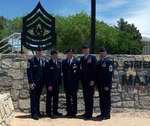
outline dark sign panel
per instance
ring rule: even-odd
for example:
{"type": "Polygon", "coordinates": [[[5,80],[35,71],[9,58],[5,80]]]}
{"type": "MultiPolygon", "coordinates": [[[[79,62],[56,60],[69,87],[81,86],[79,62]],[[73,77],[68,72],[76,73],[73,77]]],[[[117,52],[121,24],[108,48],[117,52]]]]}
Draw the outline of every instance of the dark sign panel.
{"type": "Polygon", "coordinates": [[[44,51],[45,50],[50,49],[50,48],[55,47],[56,43],[55,23],[55,18],[46,12],[40,3],[41,2],[39,2],[33,11],[29,14],[27,16],[23,17],[23,31],[21,36],[22,40],[22,45],[26,47],[26,48],[31,50],[35,50],[38,45],[40,45],[44,51]]]}

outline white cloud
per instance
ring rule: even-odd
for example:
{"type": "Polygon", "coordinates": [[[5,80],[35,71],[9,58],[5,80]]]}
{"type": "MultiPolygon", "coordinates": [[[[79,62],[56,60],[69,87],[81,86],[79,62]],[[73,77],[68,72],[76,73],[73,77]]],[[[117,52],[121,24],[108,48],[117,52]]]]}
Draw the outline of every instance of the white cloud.
{"type": "Polygon", "coordinates": [[[127,0],[110,0],[112,1],[108,0],[102,3],[100,2],[102,1],[97,2],[97,13],[101,12],[102,13],[106,11],[111,11],[113,9],[117,9],[117,8],[125,5],[130,2],[127,0]]]}
{"type": "MultiPolygon", "coordinates": [[[[131,23],[135,24],[135,25],[142,35],[143,36],[145,36],[150,37],[150,15],[150,9],[149,4],[150,6],[150,1],[148,0],[131,0],[133,1],[125,0],[114,0],[108,3],[103,4],[103,5],[99,2],[97,6],[97,19],[102,20],[110,25],[116,25],[117,21],[121,18],[125,18],[124,19],[129,22],[127,23],[131,23]],[[118,8],[122,7],[122,9],[118,9],[118,8]],[[103,15],[101,14],[104,13],[103,15]]],[[[106,1],[108,2],[110,0],[106,1]]]]}
{"type": "MultiPolygon", "coordinates": [[[[129,23],[133,23],[142,34],[142,36],[146,36],[150,37],[150,22],[149,24],[150,18],[150,9],[149,4],[150,6],[150,0],[110,0],[97,0],[96,8],[97,18],[98,20],[103,21],[110,25],[116,25],[118,20],[121,18],[124,18],[129,23]]],[[[73,1],[67,2],[65,6],[62,6],[56,10],[58,15],[66,16],[81,12],[82,11],[83,11],[87,12],[90,16],[91,12],[91,0],[77,0],[73,1]]]]}
{"type": "Polygon", "coordinates": [[[131,15],[125,19],[130,23],[134,23],[140,31],[142,34],[142,36],[149,36],[150,38],[150,22],[149,24],[150,20],[150,9],[149,4],[150,6],[150,1],[145,1],[147,2],[143,2],[142,1],[141,6],[140,8],[137,8],[137,10],[129,14],[131,15]]]}

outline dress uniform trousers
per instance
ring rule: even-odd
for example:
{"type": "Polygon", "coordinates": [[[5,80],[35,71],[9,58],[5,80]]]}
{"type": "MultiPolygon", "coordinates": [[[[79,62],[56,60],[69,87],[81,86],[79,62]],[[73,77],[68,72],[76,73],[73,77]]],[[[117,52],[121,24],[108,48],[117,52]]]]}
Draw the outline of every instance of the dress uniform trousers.
{"type": "Polygon", "coordinates": [[[92,86],[90,86],[90,81],[95,81],[96,68],[96,64],[97,62],[95,56],[89,55],[88,55],[86,59],[85,59],[84,55],[82,58],[81,56],[80,62],[81,74],[81,78],[83,89],[83,93],[85,105],[85,115],[88,119],[88,117],[92,117],[93,109],[93,103],[94,89],[94,85],[92,86]]]}
{"type": "MultiPolygon", "coordinates": [[[[52,91],[47,91],[47,95],[46,106],[46,111],[47,115],[51,115],[51,110],[52,106],[51,108],[51,102],[53,98],[53,114],[57,113],[58,107],[58,103],[59,91],[59,87],[57,86],[53,86],[52,89],[53,87],[52,91]]],[[[59,82],[54,82],[56,84],[59,82]]]]}
{"type": "Polygon", "coordinates": [[[92,116],[93,110],[93,102],[94,90],[94,86],[90,86],[90,82],[87,78],[83,80],[82,79],[83,93],[85,105],[85,115],[88,116],[92,116]]]}
{"type": "Polygon", "coordinates": [[[31,114],[32,116],[37,115],[41,114],[40,113],[39,106],[40,102],[39,104],[40,100],[40,96],[42,91],[42,87],[41,86],[39,87],[35,87],[34,90],[31,90],[30,88],[30,98],[31,110],[31,114]]]}
{"type": "Polygon", "coordinates": [[[79,62],[75,57],[74,59],[73,57],[72,62],[73,63],[69,64],[66,58],[62,63],[63,81],[64,79],[64,88],[66,96],[66,103],[67,115],[70,116],[75,116],[77,113],[77,95],[79,80],[79,62]]]}
{"type": "Polygon", "coordinates": [[[103,90],[99,90],[100,104],[101,115],[105,117],[110,117],[111,103],[111,91],[109,90],[107,91],[103,90]]]}
{"type": "Polygon", "coordinates": [[[40,114],[40,109],[39,111],[40,105],[40,97],[42,90],[43,85],[45,80],[44,79],[44,73],[45,63],[44,59],[41,58],[39,61],[36,56],[33,56],[32,58],[28,60],[28,65],[27,72],[28,80],[29,84],[33,84],[34,82],[35,86],[33,90],[31,88],[30,91],[30,98],[31,110],[31,114],[32,118],[34,116],[39,116],[40,114]]]}

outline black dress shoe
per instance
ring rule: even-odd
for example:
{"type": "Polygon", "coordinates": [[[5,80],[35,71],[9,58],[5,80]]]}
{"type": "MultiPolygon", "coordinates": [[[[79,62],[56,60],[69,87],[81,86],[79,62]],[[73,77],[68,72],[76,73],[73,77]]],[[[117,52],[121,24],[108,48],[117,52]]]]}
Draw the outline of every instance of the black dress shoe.
{"type": "Polygon", "coordinates": [[[64,116],[68,118],[72,116],[72,115],[68,113],[64,116]]]}
{"type": "Polygon", "coordinates": [[[64,114],[57,112],[55,113],[53,113],[53,115],[58,116],[62,116],[64,114]]]}
{"type": "Polygon", "coordinates": [[[32,119],[36,120],[40,120],[39,119],[37,115],[33,115],[32,118],[32,119]]]}
{"type": "Polygon", "coordinates": [[[76,114],[71,114],[71,117],[74,118],[76,117],[76,114]]]}
{"type": "Polygon", "coordinates": [[[102,117],[102,120],[106,120],[110,119],[110,116],[106,116],[102,117]]]}
{"type": "Polygon", "coordinates": [[[101,114],[96,116],[97,118],[101,118],[103,116],[101,114]]]}
{"type": "Polygon", "coordinates": [[[37,116],[40,118],[43,118],[43,116],[40,112],[37,116]]]}
{"type": "Polygon", "coordinates": [[[91,115],[87,115],[86,114],[85,119],[89,119],[93,117],[91,115]]]}
{"type": "Polygon", "coordinates": [[[50,115],[47,115],[48,118],[52,118],[53,116],[49,114],[50,115]]]}
{"type": "Polygon", "coordinates": [[[86,113],[85,113],[80,116],[84,117],[86,116],[86,113]]]}

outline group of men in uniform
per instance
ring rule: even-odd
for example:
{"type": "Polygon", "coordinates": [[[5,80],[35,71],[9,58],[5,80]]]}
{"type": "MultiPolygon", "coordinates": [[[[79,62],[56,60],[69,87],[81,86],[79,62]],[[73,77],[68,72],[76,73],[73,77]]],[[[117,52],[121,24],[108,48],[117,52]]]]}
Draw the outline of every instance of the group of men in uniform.
{"type": "Polygon", "coordinates": [[[79,60],[73,56],[75,50],[71,49],[66,51],[66,58],[61,62],[58,57],[58,52],[55,50],[51,51],[51,58],[46,62],[42,57],[42,49],[39,45],[35,52],[35,56],[28,60],[27,73],[30,90],[31,108],[31,114],[32,118],[38,120],[42,115],[39,109],[40,97],[43,86],[46,84],[47,93],[46,98],[46,115],[51,118],[53,115],[60,116],[63,114],[58,111],[59,91],[59,87],[63,81],[66,98],[66,109],[67,113],[66,113],[65,117],[76,117],[77,111],[77,93],[79,85],[79,79],[81,81],[83,92],[85,108],[85,113],[81,115],[86,119],[90,119],[92,117],[93,111],[94,84],[98,89],[100,101],[100,105],[101,115],[96,116],[101,120],[110,119],[111,94],[112,78],[113,72],[114,66],[113,68],[113,63],[107,56],[107,52],[105,48],[101,47],[99,51],[99,55],[100,59],[97,62],[96,57],[90,54],[90,49],[88,45],[84,45],[82,51],[83,56],[79,60]],[[63,79],[62,81],[61,72],[63,75],[63,79]],[[53,110],[52,107],[51,102],[53,105],[53,110]]]}

